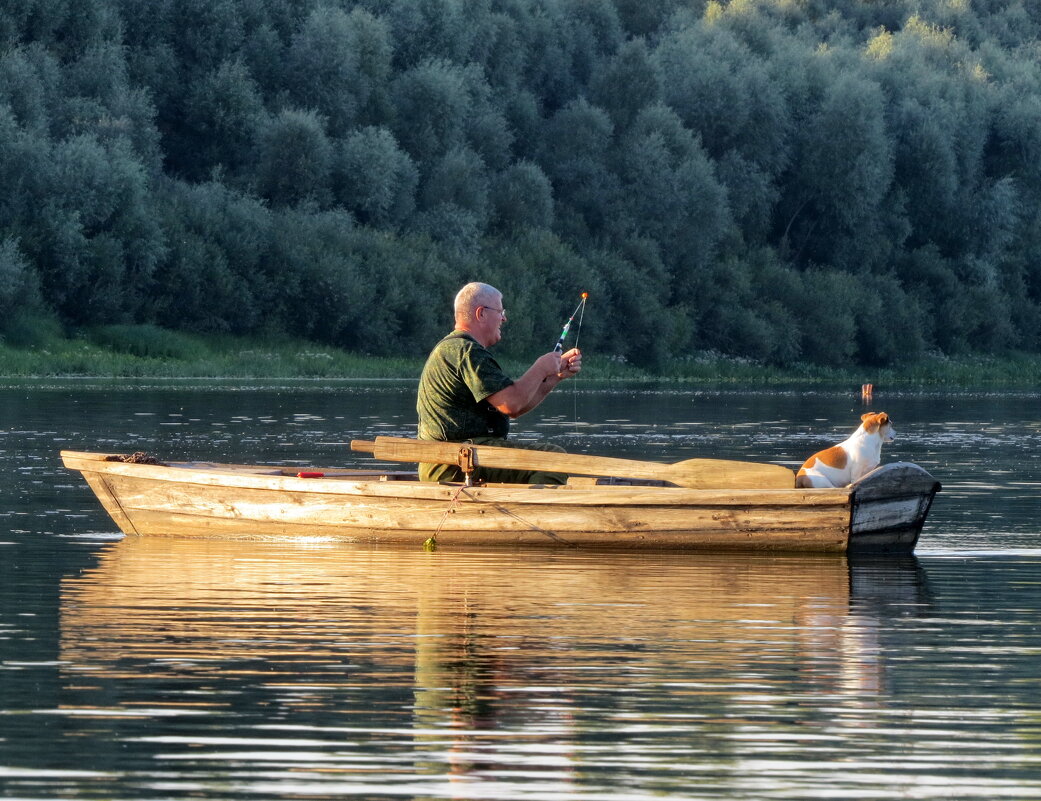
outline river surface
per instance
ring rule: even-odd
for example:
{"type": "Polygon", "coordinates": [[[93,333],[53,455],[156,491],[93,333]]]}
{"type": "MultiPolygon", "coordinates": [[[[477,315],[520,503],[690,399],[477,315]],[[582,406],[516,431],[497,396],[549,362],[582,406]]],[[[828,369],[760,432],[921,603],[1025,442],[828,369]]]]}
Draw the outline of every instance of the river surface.
{"type": "Polygon", "coordinates": [[[0,384],[0,797],[24,799],[582,799],[1041,799],[1041,394],[1031,393],[877,391],[870,405],[856,393],[793,388],[700,390],[575,384],[514,425],[517,439],[553,439],[571,451],[671,461],[704,456],[798,464],[812,452],[847,437],[864,411],[888,411],[898,432],[882,461],[915,461],[943,483],[914,557],[872,559],[825,556],[597,552],[544,549],[387,548],[329,543],[191,541],[121,536],[80,477],[61,468],[58,450],[146,451],[161,458],[358,467],[369,457],[349,451],[350,438],[414,434],[412,382],[262,384],[7,381],[0,384]]]}

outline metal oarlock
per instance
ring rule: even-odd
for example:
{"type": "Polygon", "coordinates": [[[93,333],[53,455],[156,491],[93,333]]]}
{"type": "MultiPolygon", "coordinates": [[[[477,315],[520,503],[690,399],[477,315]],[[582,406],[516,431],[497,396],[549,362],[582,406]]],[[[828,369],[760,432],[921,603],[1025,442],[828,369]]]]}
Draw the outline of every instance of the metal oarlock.
{"type": "Polygon", "coordinates": [[[464,473],[464,486],[474,486],[473,473],[477,465],[476,454],[472,446],[463,446],[459,451],[458,464],[460,468],[464,473]]]}

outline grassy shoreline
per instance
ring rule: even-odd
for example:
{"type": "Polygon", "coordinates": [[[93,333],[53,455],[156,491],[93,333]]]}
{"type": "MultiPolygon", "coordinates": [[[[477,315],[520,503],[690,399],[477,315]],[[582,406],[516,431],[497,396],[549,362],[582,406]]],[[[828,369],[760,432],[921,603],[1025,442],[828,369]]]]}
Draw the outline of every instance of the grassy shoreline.
{"type": "MultiPolygon", "coordinates": [[[[166,331],[148,326],[110,326],[76,338],[51,338],[30,348],[16,348],[0,342],[0,378],[191,379],[286,380],[330,379],[407,379],[419,377],[422,358],[364,356],[305,341],[262,341],[224,336],[198,336],[166,331]]],[[[649,371],[611,357],[600,358],[592,347],[586,352],[583,376],[589,380],[694,384],[798,384],[851,387],[871,382],[878,387],[922,387],[1020,389],[1041,387],[1041,354],[1012,354],[1002,357],[931,357],[905,368],[858,368],[838,369],[807,365],[779,368],[710,353],[678,358],[658,371],[649,371]]],[[[528,364],[503,359],[507,371],[521,372],[528,364]]]]}

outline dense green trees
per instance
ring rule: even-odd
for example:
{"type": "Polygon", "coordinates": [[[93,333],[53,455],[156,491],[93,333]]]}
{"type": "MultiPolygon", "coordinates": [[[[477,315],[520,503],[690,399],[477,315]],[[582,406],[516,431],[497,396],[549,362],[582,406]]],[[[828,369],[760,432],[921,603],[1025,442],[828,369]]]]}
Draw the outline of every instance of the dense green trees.
{"type": "Polygon", "coordinates": [[[30,342],[29,328],[49,320],[67,327],[132,323],[243,334],[290,333],[368,353],[421,355],[449,323],[449,300],[461,282],[482,277],[507,291],[511,330],[502,348],[516,356],[545,350],[583,289],[592,293],[582,341],[591,354],[652,365],[707,349],[774,363],[885,365],[924,354],[1041,350],[1041,136],[1041,15],[1031,3],[886,2],[795,3],[778,0],[188,0],[158,4],[131,0],[18,0],[0,21],[0,337],[30,342]]]}

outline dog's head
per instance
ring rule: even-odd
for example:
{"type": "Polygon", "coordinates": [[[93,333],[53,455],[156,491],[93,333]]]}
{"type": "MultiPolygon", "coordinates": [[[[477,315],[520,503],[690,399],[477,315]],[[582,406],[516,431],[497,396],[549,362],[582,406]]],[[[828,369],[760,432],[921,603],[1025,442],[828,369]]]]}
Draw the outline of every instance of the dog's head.
{"type": "Polygon", "coordinates": [[[866,432],[870,434],[878,433],[883,442],[890,442],[894,440],[895,436],[895,429],[893,428],[891,418],[885,412],[863,414],[861,418],[863,427],[866,432]]]}

